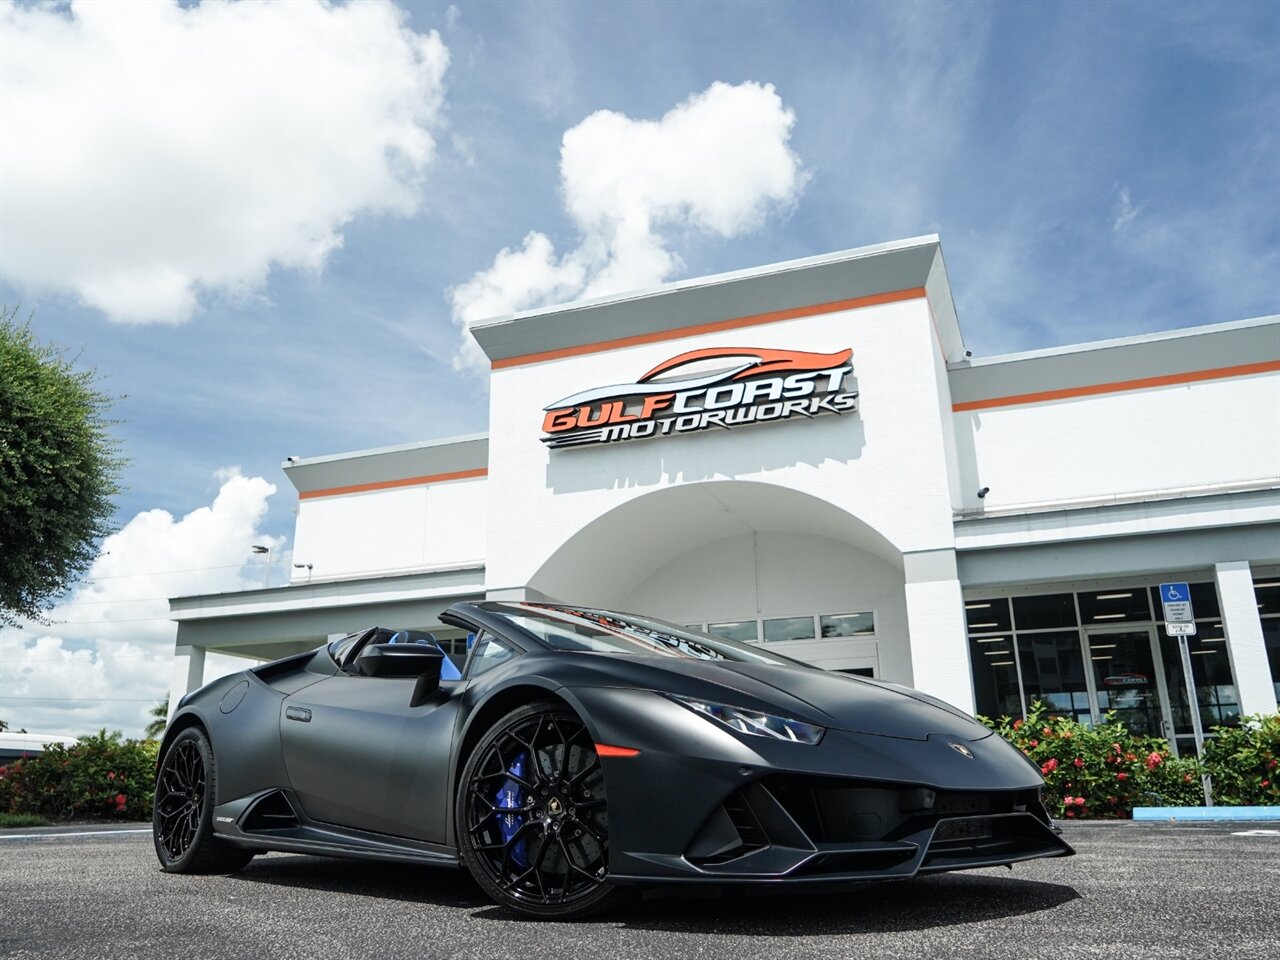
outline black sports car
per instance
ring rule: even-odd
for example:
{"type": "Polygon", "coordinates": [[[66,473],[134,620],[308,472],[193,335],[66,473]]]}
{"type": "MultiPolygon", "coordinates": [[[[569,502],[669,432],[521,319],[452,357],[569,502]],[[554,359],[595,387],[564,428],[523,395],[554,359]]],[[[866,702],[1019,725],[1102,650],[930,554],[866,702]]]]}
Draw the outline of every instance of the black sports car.
{"type": "Polygon", "coordinates": [[[160,745],[154,820],[155,849],[166,872],[234,871],[268,849],[466,868],[497,902],[531,915],[569,917],[599,909],[626,883],[786,884],[886,879],[1071,854],[1040,802],[1040,772],[1020,752],[960,711],[911,689],[821,670],[755,647],[701,634],[647,617],[537,603],[486,602],[455,604],[440,619],[468,633],[466,656],[448,654],[430,633],[371,628],[306,653],[224,677],[183,698],[160,745]]]}

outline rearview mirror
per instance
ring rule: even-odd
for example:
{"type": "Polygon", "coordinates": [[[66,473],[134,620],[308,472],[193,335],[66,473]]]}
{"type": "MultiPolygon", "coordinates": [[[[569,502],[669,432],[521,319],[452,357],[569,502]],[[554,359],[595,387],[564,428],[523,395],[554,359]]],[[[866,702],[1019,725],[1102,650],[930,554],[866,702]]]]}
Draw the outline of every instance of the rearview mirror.
{"type": "Polygon", "coordinates": [[[437,649],[422,644],[402,643],[367,644],[356,659],[356,666],[361,675],[371,677],[396,677],[407,678],[422,677],[433,678],[438,685],[444,654],[437,649]]]}

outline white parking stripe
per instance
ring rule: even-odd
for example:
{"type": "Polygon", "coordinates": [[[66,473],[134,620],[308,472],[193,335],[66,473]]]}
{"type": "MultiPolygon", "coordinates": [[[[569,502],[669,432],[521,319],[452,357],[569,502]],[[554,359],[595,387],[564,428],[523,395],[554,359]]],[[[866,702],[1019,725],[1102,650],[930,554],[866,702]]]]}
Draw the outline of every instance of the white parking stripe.
{"type": "Polygon", "coordinates": [[[128,834],[151,833],[152,827],[132,829],[50,833],[38,834],[12,834],[0,833],[0,840],[39,839],[55,839],[65,837],[105,836],[128,834]]]}
{"type": "Polygon", "coordinates": [[[1255,829],[1253,830],[1234,832],[1231,834],[1234,836],[1280,836],[1280,830],[1272,829],[1255,829]]]}

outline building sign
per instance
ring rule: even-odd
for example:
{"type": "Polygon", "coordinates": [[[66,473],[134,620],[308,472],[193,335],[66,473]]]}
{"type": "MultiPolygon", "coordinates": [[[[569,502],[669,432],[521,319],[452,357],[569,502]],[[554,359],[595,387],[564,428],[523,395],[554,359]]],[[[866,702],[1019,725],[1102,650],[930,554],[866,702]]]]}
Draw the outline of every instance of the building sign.
{"type": "Polygon", "coordinates": [[[590,389],[572,395],[545,407],[543,442],[555,449],[704,431],[713,427],[724,429],[750,424],[856,411],[858,393],[846,389],[845,380],[852,371],[852,349],[829,353],[747,348],[710,348],[685,352],[653,368],[634,382],[590,389]]]}

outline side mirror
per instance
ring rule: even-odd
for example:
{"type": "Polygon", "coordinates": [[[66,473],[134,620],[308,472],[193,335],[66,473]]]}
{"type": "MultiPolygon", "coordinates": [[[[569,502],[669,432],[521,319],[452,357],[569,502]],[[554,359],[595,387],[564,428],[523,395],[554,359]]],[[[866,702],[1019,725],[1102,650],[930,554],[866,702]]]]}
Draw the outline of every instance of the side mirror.
{"type": "Polygon", "coordinates": [[[432,678],[438,686],[444,654],[437,649],[425,645],[405,643],[389,644],[367,644],[356,659],[356,667],[361,675],[371,677],[432,678]]]}

